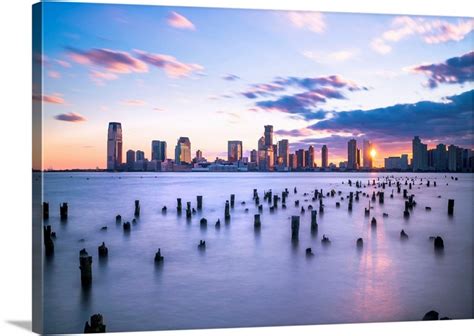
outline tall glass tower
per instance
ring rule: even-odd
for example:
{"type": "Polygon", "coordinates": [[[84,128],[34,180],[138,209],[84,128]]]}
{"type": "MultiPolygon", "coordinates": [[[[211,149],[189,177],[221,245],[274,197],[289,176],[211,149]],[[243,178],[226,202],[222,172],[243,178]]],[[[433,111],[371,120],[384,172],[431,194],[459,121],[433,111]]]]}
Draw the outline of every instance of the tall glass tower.
{"type": "Polygon", "coordinates": [[[119,168],[122,163],[122,132],[121,123],[115,122],[110,122],[108,127],[107,148],[107,170],[113,171],[119,168]]]}

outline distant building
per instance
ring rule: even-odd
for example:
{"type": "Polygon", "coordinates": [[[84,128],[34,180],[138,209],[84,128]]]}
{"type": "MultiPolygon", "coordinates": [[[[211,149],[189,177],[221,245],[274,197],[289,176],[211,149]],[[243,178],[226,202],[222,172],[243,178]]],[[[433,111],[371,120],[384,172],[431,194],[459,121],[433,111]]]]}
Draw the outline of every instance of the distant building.
{"type": "Polygon", "coordinates": [[[307,154],[306,159],[306,167],[311,169],[315,167],[315,153],[314,146],[310,145],[306,154],[307,154]]]}
{"type": "Polygon", "coordinates": [[[242,158],[243,152],[243,148],[242,141],[234,140],[232,141],[228,141],[228,162],[236,162],[241,160],[242,158]]]}
{"type": "Polygon", "coordinates": [[[290,166],[289,165],[288,163],[289,157],[289,141],[286,139],[284,139],[278,142],[278,156],[282,158],[282,165],[286,167],[290,166]]]}
{"type": "Polygon", "coordinates": [[[121,167],[122,161],[122,132],[121,123],[115,122],[110,122],[108,127],[107,148],[107,170],[115,170],[121,167]]]}
{"type": "Polygon", "coordinates": [[[412,141],[412,165],[413,171],[426,171],[428,168],[428,154],[427,145],[422,143],[419,137],[417,136],[416,135],[412,141]]]}
{"type": "Polygon", "coordinates": [[[180,137],[175,148],[175,163],[178,164],[190,164],[191,162],[191,145],[190,141],[188,137],[180,137]]]}
{"type": "Polygon", "coordinates": [[[348,154],[347,169],[354,170],[358,169],[357,162],[357,143],[355,139],[351,139],[348,143],[348,154]]]}
{"type": "Polygon", "coordinates": [[[289,154],[289,168],[294,170],[297,169],[297,159],[296,154],[289,154]]]}
{"type": "Polygon", "coordinates": [[[364,140],[363,143],[363,167],[369,169],[371,169],[373,166],[372,158],[371,154],[372,148],[372,143],[368,140],[364,140]]]}
{"type": "Polygon", "coordinates": [[[136,159],[136,155],[134,150],[128,150],[126,153],[126,161],[127,169],[129,170],[133,170],[134,168],[135,163],[136,159]]]}
{"type": "Polygon", "coordinates": [[[271,125],[268,125],[264,126],[264,136],[265,146],[272,146],[273,144],[273,126],[271,125]]]}
{"type": "Polygon", "coordinates": [[[167,145],[165,141],[155,140],[152,141],[151,160],[161,161],[165,161],[167,158],[167,152],[166,154],[167,149],[167,145]]]}
{"type": "Polygon", "coordinates": [[[397,170],[404,171],[408,169],[408,155],[406,154],[402,154],[401,157],[389,157],[384,159],[384,168],[387,170],[397,170]]]}
{"type": "Polygon", "coordinates": [[[196,152],[196,156],[195,157],[197,162],[199,162],[203,160],[203,155],[201,150],[197,150],[196,152]]]}
{"type": "Polygon", "coordinates": [[[258,163],[258,153],[255,149],[250,152],[250,162],[253,163],[258,163]]]}
{"type": "Polygon", "coordinates": [[[306,160],[305,150],[304,149],[300,149],[295,152],[295,153],[297,164],[297,169],[303,169],[305,168],[306,160]]]}
{"type": "Polygon", "coordinates": [[[435,151],[434,156],[434,169],[437,171],[446,171],[447,169],[447,163],[448,163],[446,147],[444,144],[438,144],[435,151]]]}
{"type": "Polygon", "coordinates": [[[137,150],[136,153],[136,161],[144,161],[145,159],[145,153],[143,151],[139,150],[137,150]]]}
{"type": "Polygon", "coordinates": [[[458,147],[454,145],[450,145],[448,148],[448,170],[452,172],[456,171],[458,166],[457,159],[457,149],[458,147]]]}
{"type": "Polygon", "coordinates": [[[321,167],[324,169],[328,167],[328,149],[326,145],[323,145],[321,151],[321,167]]]}

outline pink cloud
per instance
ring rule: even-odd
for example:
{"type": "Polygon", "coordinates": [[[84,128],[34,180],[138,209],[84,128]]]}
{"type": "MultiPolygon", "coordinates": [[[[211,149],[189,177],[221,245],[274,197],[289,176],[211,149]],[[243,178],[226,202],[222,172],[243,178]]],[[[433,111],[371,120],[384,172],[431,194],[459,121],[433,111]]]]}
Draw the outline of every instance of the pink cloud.
{"type": "Polygon", "coordinates": [[[122,74],[135,72],[140,73],[147,72],[148,68],[147,64],[126,52],[107,49],[93,49],[85,51],[73,48],[68,48],[70,58],[74,61],[80,64],[89,64],[105,68],[108,72],[118,73],[122,74]]]}
{"type": "Polygon", "coordinates": [[[105,72],[95,71],[95,70],[90,73],[90,77],[96,84],[100,85],[104,85],[104,81],[108,81],[115,80],[119,77],[115,74],[110,72],[105,72]]]}
{"type": "Polygon", "coordinates": [[[137,50],[136,52],[139,56],[140,60],[146,63],[157,67],[162,68],[169,77],[174,78],[185,77],[195,72],[201,71],[205,68],[198,64],[189,63],[185,63],[178,61],[175,57],[168,55],[147,53],[142,51],[137,50]]]}
{"type": "Polygon", "coordinates": [[[79,114],[72,112],[68,113],[66,113],[57,115],[54,117],[56,120],[70,122],[74,122],[72,123],[78,122],[82,122],[87,120],[86,118],[79,114]]]}
{"type": "Polygon", "coordinates": [[[168,17],[167,21],[169,25],[175,28],[180,29],[194,30],[196,29],[193,23],[188,19],[182,15],[179,14],[175,12],[171,12],[168,17]]]}
{"type": "Polygon", "coordinates": [[[58,79],[62,77],[61,76],[59,72],[55,71],[49,71],[48,74],[49,77],[54,79],[58,79]]]}
{"type": "Polygon", "coordinates": [[[128,99],[130,100],[126,100],[122,101],[122,104],[129,106],[142,106],[146,105],[146,102],[142,100],[136,99],[128,99]]]}
{"type": "Polygon", "coordinates": [[[50,95],[33,95],[33,100],[35,101],[39,101],[47,103],[56,104],[65,104],[65,100],[58,94],[54,94],[50,95]]]}
{"type": "Polygon", "coordinates": [[[65,68],[70,68],[71,66],[72,65],[68,62],[63,60],[58,59],[54,60],[57,61],[55,62],[65,68]]]}
{"type": "Polygon", "coordinates": [[[305,29],[309,30],[316,33],[322,33],[325,31],[326,27],[325,19],[322,13],[316,12],[306,12],[300,11],[302,12],[291,12],[287,13],[288,18],[293,25],[298,28],[305,29]]]}
{"type": "Polygon", "coordinates": [[[455,23],[451,23],[445,20],[403,16],[393,19],[390,30],[385,31],[381,36],[372,40],[371,45],[372,49],[382,54],[390,52],[392,48],[388,43],[394,43],[414,35],[418,35],[425,43],[432,44],[436,44],[451,41],[459,41],[465,38],[465,36],[474,30],[474,20],[466,20],[460,19],[455,23]]]}

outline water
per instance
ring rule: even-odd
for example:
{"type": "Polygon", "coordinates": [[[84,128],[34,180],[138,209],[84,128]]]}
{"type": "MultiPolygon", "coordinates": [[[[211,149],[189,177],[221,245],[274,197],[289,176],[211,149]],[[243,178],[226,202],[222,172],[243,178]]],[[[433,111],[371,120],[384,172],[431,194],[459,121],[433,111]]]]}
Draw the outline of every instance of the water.
{"type": "MultiPolygon", "coordinates": [[[[415,178],[415,174],[265,173],[121,173],[46,173],[44,179],[44,200],[50,203],[50,224],[57,233],[54,258],[44,260],[44,320],[46,333],[82,332],[86,321],[92,314],[102,313],[109,332],[117,331],[282,325],[411,320],[420,320],[427,311],[434,309],[442,315],[460,319],[473,317],[473,174],[457,174],[458,182],[442,174],[419,174],[413,190],[417,204],[408,220],[403,219],[403,198],[394,187],[385,189],[385,204],[375,203],[369,219],[363,215],[370,199],[362,197],[354,204],[352,214],[347,211],[348,199],[325,197],[325,214],[318,214],[319,229],[316,237],[310,234],[310,211],[301,216],[299,244],[291,244],[290,215],[301,215],[293,202],[299,198],[300,205],[318,207],[304,192],[310,193],[315,189],[342,191],[344,197],[356,188],[347,184],[348,179],[366,181],[387,176],[415,178]],[[288,208],[270,213],[265,202],[260,233],[254,230],[253,215],[258,212],[252,200],[253,188],[258,188],[262,202],[264,189],[279,192],[289,188],[288,208]],[[93,256],[93,284],[89,291],[81,289],[78,256],[83,247],[93,256]],[[189,221],[176,214],[176,197],[182,197],[184,209],[188,200],[196,207],[196,195],[204,195],[204,209],[189,221]],[[121,225],[116,225],[115,216],[121,213],[123,220],[132,220],[136,198],[140,200],[141,216],[129,235],[124,235],[121,225]],[[231,193],[237,196],[229,225],[223,221],[225,201],[231,193]],[[428,236],[441,235],[446,245],[443,253],[436,253],[428,236]],[[66,224],[59,221],[59,202],[69,202],[69,217],[66,224]],[[103,241],[109,247],[108,261],[99,261],[97,248],[103,241]],[[154,264],[154,255],[159,247],[165,259],[162,268],[154,264]],[[447,198],[455,199],[455,216],[447,216],[447,198]],[[437,182],[437,187],[419,186],[421,176],[437,182]],[[197,247],[200,239],[206,239],[207,250],[201,252],[197,247]],[[328,247],[320,243],[323,233],[333,241],[328,247]],[[355,242],[358,237],[364,238],[364,248],[358,251],[355,242]],[[399,240],[402,228],[410,235],[407,241],[399,240]],[[370,219],[374,215],[378,221],[377,229],[371,229],[370,219]],[[315,255],[312,259],[305,256],[306,247],[311,247],[315,255]],[[208,221],[207,229],[201,229],[199,221],[204,216],[208,221]],[[219,217],[222,223],[219,231],[213,226],[219,217]],[[166,216],[160,212],[163,205],[169,207],[166,216]],[[394,198],[390,198],[391,189],[395,189],[394,198]],[[431,206],[432,212],[425,211],[425,206],[431,206]],[[296,185],[298,194],[292,194],[296,185]],[[107,225],[108,231],[99,230],[107,225]]],[[[372,193],[373,186],[359,190],[372,193]]]]}

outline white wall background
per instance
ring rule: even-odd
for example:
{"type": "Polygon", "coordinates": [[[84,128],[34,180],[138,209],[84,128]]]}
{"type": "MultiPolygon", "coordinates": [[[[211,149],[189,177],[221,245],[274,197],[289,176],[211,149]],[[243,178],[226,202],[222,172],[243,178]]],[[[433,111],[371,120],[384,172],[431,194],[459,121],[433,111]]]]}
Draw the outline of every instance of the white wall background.
{"type": "MultiPolygon", "coordinates": [[[[0,334],[10,336],[30,334],[31,325],[31,10],[32,0],[3,0],[0,6],[0,179],[0,334]]],[[[120,1],[97,0],[103,3],[141,3],[152,4],[255,8],[288,9],[303,9],[327,11],[405,14],[465,16],[474,17],[474,6],[470,0],[290,0],[168,0],[120,1]]],[[[471,335],[474,328],[474,320],[459,321],[390,323],[296,327],[265,328],[170,332],[140,333],[144,335],[217,335],[221,336],[242,335],[281,335],[296,334],[300,336],[320,334],[325,336],[340,335],[388,336],[393,335],[471,335]]],[[[120,335],[131,335],[129,332],[120,335]]]]}

